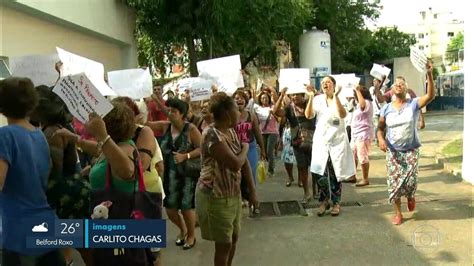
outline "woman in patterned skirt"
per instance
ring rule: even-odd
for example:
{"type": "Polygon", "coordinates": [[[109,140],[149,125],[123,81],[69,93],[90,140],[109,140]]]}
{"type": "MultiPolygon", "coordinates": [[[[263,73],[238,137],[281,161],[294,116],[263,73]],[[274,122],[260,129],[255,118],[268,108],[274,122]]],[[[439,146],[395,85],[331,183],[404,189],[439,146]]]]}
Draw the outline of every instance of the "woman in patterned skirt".
{"type": "Polygon", "coordinates": [[[420,113],[420,109],[424,107],[435,98],[434,85],[431,62],[426,65],[428,81],[427,94],[421,97],[408,100],[406,96],[407,88],[404,77],[397,77],[393,86],[392,90],[396,97],[393,101],[382,108],[380,112],[380,117],[377,135],[380,149],[387,153],[387,158],[389,202],[394,205],[395,213],[392,222],[395,225],[400,225],[403,219],[401,208],[401,196],[407,197],[409,211],[413,211],[415,207],[415,194],[417,187],[418,164],[420,143],[417,130],[417,123],[420,113]]]}

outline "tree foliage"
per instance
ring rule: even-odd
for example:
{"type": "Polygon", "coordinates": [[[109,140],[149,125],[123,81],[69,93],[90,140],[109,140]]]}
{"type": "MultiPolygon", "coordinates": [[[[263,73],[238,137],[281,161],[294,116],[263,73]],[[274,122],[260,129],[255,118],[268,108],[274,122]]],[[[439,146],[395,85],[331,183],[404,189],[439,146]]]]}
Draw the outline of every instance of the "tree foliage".
{"type": "Polygon", "coordinates": [[[401,32],[395,27],[393,28],[380,28],[372,34],[371,42],[368,44],[367,49],[369,56],[374,62],[397,57],[410,56],[410,46],[416,43],[416,39],[408,34],[401,32]]]}
{"type": "Polygon", "coordinates": [[[458,60],[458,54],[460,50],[464,49],[464,34],[461,32],[460,32],[454,37],[453,37],[448,45],[446,52],[446,56],[447,60],[451,61],[455,61],[458,60]]]}
{"type": "Polygon", "coordinates": [[[192,76],[197,75],[196,62],[200,60],[240,53],[243,67],[252,60],[257,60],[262,64],[275,64],[275,50],[277,41],[297,42],[299,35],[308,21],[313,15],[313,9],[307,0],[261,0],[257,1],[247,0],[236,1],[227,0],[122,0],[137,11],[137,36],[140,51],[139,58],[142,64],[148,64],[153,63],[163,69],[173,61],[173,47],[177,46],[186,47],[189,58],[189,64],[192,76]]]}

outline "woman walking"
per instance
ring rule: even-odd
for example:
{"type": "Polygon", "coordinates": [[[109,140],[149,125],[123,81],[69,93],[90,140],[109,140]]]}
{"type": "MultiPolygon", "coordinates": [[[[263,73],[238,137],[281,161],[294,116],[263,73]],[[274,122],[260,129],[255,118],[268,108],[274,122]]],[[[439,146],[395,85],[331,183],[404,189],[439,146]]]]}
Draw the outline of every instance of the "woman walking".
{"type": "Polygon", "coordinates": [[[333,207],[331,211],[331,215],[335,216],[339,215],[342,190],[342,186],[341,181],[355,175],[355,169],[354,160],[347,136],[344,120],[346,112],[339,99],[338,95],[341,90],[341,86],[335,91],[336,82],[334,78],[330,76],[325,76],[322,81],[322,87],[324,94],[314,97],[315,92],[313,86],[308,86],[307,91],[309,98],[305,113],[306,118],[310,119],[317,115],[316,128],[313,138],[312,155],[310,171],[317,175],[320,206],[317,215],[322,217],[329,208],[329,201],[332,201],[333,207]]]}
{"type": "Polygon", "coordinates": [[[240,141],[234,129],[239,119],[239,110],[233,99],[221,91],[211,96],[209,108],[214,117],[214,123],[204,132],[201,151],[202,163],[202,168],[196,191],[196,208],[201,229],[202,238],[215,242],[214,265],[219,266],[231,265],[235,252],[240,230],[241,210],[241,193],[240,189],[241,177],[246,182],[250,192],[250,207],[258,207],[254,183],[252,181],[250,165],[247,158],[248,144],[240,141]]]}
{"type": "Polygon", "coordinates": [[[368,178],[370,165],[369,160],[369,154],[371,143],[374,138],[374,133],[372,120],[373,116],[373,112],[372,99],[369,90],[363,86],[358,86],[355,91],[355,97],[357,104],[354,110],[353,118],[351,124],[351,146],[354,156],[356,169],[359,162],[361,164],[363,179],[357,181],[355,186],[360,187],[369,185],[369,180],[368,178]]]}
{"type": "Polygon", "coordinates": [[[401,76],[396,78],[392,90],[395,97],[391,102],[383,107],[380,112],[380,117],[377,135],[379,142],[379,146],[382,151],[386,152],[388,176],[387,182],[388,186],[390,204],[393,204],[395,211],[395,215],[392,220],[393,225],[400,225],[403,220],[401,209],[401,197],[407,197],[407,206],[409,211],[415,210],[415,194],[417,187],[418,166],[420,141],[418,136],[417,123],[420,113],[420,109],[424,107],[435,98],[434,85],[431,62],[426,65],[428,81],[427,94],[418,98],[406,99],[407,88],[405,79],[401,76]]]}

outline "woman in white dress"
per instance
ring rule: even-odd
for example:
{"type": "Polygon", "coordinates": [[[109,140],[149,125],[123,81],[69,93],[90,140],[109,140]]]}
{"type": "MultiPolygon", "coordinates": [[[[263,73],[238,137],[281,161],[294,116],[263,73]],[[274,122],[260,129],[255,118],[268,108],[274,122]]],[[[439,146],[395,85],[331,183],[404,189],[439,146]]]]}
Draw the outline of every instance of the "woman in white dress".
{"type": "Polygon", "coordinates": [[[356,174],[354,160],[346,132],[344,120],[346,116],[346,111],[340,101],[338,95],[341,90],[340,86],[335,92],[336,82],[332,76],[327,76],[322,79],[321,86],[324,94],[315,96],[315,92],[314,87],[308,85],[307,92],[309,99],[306,107],[305,114],[306,118],[310,119],[316,116],[316,129],[313,136],[312,157],[310,171],[317,175],[317,180],[319,195],[320,206],[317,215],[322,217],[329,208],[329,201],[332,201],[333,207],[331,211],[331,215],[336,216],[340,214],[340,205],[342,189],[341,181],[356,174]]]}

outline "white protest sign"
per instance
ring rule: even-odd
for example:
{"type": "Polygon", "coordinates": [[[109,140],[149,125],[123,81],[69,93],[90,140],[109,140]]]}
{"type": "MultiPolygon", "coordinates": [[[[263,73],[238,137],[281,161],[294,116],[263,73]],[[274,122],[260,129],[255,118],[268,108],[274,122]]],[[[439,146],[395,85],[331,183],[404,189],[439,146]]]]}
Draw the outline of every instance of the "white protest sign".
{"type": "Polygon", "coordinates": [[[234,83],[237,88],[244,87],[244,82],[243,77],[241,72],[241,64],[239,55],[230,56],[214,59],[197,62],[197,67],[200,77],[207,79],[211,79],[218,83],[226,83],[224,84],[234,83]]]}
{"type": "Polygon", "coordinates": [[[306,85],[310,84],[310,70],[306,68],[294,68],[292,69],[281,69],[279,77],[279,85],[280,89],[287,87],[288,89],[286,94],[290,94],[305,93],[306,91],[306,85]]]}
{"type": "Polygon", "coordinates": [[[230,81],[225,80],[221,80],[217,82],[218,91],[221,92],[225,92],[228,96],[232,96],[238,88],[236,84],[230,81]]]}
{"type": "Polygon", "coordinates": [[[413,65],[418,71],[423,73],[426,69],[426,65],[427,61],[428,61],[426,56],[422,51],[417,48],[413,46],[411,46],[410,49],[410,60],[413,65]]]}
{"type": "Polygon", "coordinates": [[[72,53],[62,49],[58,47],[56,47],[59,58],[62,63],[61,72],[61,77],[83,73],[85,73],[89,79],[94,82],[95,87],[99,90],[102,95],[110,96],[114,96],[117,94],[104,82],[104,66],[100,63],[78,55],[72,53]]]}
{"type": "Polygon", "coordinates": [[[341,91],[338,96],[340,97],[338,98],[354,97],[353,91],[358,84],[359,86],[360,78],[356,77],[354,73],[350,73],[352,74],[346,74],[332,75],[332,76],[336,81],[336,86],[335,91],[338,87],[342,87],[341,91]]]}
{"type": "Polygon", "coordinates": [[[144,69],[138,68],[140,69],[131,69],[108,72],[108,82],[111,88],[120,96],[125,96],[129,97],[133,99],[139,99],[143,98],[148,97],[153,93],[152,89],[153,85],[151,76],[148,68],[144,69]]]}
{"type": "Polygon", "coordinates": [[[81,73],[79,74],[62,77],[52,91],[62,99],[73,116],[83,123],[86,123],[89,119],[89,114],[94,112],[103,117],[113,109],[112,105],[98,90],[87,76],[86,74],[81,73]]]}
{"type": "Polygon", "coordinates": [[[384,75],[386,79],[389,75],[391,71],[391,69],[387,67],[377,64],[374,63],[372,68],[370,72],[370,75],[381,81],[382,81],[383,77],[384,75]]]}
{"type": "Polygon", "coordinates": [[[259,77],[257,80],[256,91],[260,91],[261,88],[263,84],[263,82],[259,77]]]}
{"type": "Polygon", "coordinates": [[[197,101],[206,100],[210,99],[212,92],[212,81],[201,78],[185,78],[187,79],[180,80],[178,84],[180,92],[184,92],[185,90],[189,90],[190,95],[191,99],[192,102],[197,101]]]}
{"type": "Polygon", "coordinates": [[[58,77],[58,73],[55,69],[55,64],[60,60],[57,54],[52,54],[48,55],[33,55],[17,57],[13,57],[9,59],[9,64],[12,76],[26,77],[30,78],[33,82],[35,86],[43,85],[50,86],[54,85],[58,77]]]}

